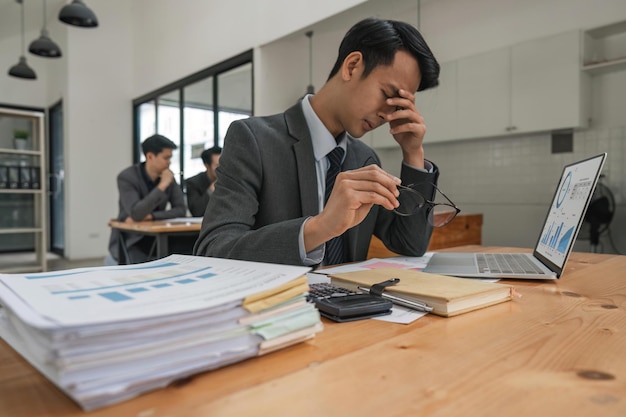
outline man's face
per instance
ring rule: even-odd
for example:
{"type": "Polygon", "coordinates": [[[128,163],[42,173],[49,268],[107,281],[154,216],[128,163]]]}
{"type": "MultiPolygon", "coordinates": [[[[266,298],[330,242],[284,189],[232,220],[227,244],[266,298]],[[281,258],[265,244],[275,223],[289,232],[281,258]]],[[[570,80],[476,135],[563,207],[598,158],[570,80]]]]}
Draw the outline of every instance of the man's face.
{"type": "Polygon", "coordinates": [[[400,89],[412,92],[416,92],[422,77],[417,60],[406,51],[398,51],[391,66],[378,66],[365,78],[361,78],[364,67],[361,61],[360,67],[355,68],[354,76],[347,84],[347,96],[343,112],[341,116],[343,127],[352,137],[360,137],[386,122],[380,116],[393,112],[396,108],[386,104],[386,98],[397,97],[400,89]]]}
{"type": "Polygon", "coordinates": [[[173,150],[165,147],[162,151],[157,154],[154,154],[150,152],[147,155],[146,162],[152,171],[160,173],[169,168],[171,161],[173,150]]]}
{"type": "Polygon", "coordinates": [[[211,156],[211,165],[207,167],[207,173],[209,178],[212,182],[216,180],[217,178],[216,174],[216,170],[219,166],[220,154],[214,154],[212,155],[211,156]]]}

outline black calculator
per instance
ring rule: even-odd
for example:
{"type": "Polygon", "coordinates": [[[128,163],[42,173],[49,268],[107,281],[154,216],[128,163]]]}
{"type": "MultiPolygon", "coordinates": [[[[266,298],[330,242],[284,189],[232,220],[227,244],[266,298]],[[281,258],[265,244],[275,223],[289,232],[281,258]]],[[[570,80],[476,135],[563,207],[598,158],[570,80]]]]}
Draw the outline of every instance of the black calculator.
{"type": "Polygon", "coordinates": [[[356,294],[358,293],[346,288],[336,286],[330,283],[315,283],[309,285],[309,299],[329,298],[329,297],[333,296],[335,297],[348,295],[352,294],[356,294]]]}
{"type": "Polygon", "coordinates": [[[309,285],[310,289],[307,299],[315,304],[322,316],[337,322],[342,322],[359,320],[391,313],[392,304],[390,301],[378,296],[362,293],[358,293],[345,288],[336,286],[330,283],[316,283],[309,285]]]}

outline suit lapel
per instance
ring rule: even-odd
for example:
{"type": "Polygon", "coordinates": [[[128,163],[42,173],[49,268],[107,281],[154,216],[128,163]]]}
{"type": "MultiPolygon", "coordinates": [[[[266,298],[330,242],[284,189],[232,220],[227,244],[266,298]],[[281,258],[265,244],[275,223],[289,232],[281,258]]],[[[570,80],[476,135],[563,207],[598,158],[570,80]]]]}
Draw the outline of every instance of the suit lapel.
{"type": "Polygon", "coordinates": [[[293,148],[296,161],[302,211],[302,216],[313,216],[319,213],[317,177],[315,165],[315,159],[313,151],[309,129],[303,114],[300,101],[297,104],[288,109],[285,113],[286,124],[290,135],[297,140],[294,145],[293,148]]]}

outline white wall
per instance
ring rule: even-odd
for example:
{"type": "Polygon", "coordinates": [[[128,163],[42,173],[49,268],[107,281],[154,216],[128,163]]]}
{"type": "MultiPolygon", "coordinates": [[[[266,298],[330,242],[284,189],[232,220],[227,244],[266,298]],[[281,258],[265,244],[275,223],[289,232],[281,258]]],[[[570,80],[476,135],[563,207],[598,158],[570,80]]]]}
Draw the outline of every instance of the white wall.
{"type": "Polygon", "coordinates": [[[107,225],[108,219],[115,217],[117,208],[117,192],[115,180],[117,173],[132,162],[132,106],[132,41],[131,28],[133,24],[130,2],[123,0],[90,0],[89,5],[97,14],[100,26],[96,29],[68,28],[67,65],[65,90],[63,94],[65,141],[65,253],[68,258],[74,259],[105,255],[109,233],[107,225]]]}
{"type": "Polygon", "coordinates": [[[133,0],[134,26],[133,30],[134,54],[134,82],[133,95],[137,97],[252,48],[272,41],[294,31],[340,12],[366,0],[322,0],[294,2],[290,0],[241,0],[219,1],[193,0],[133,0]]]}
{"type": "Polygon", "coordinates": [[[623,20],[626,16],[626,2],[621,0],[445,0],[427,0],[422,2],[421,28],[430,45],[442,62],[495,49],[504,46],[567,31],[573,29],[585,29],[623,20]]]}

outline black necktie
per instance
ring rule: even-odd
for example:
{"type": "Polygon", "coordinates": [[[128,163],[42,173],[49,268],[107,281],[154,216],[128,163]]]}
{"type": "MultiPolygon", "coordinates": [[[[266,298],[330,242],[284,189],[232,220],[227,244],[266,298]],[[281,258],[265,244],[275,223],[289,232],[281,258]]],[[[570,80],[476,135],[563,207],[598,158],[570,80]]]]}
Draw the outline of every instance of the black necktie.
{"type": "MultiPolygon", "coordinates": [[[[341,170],[341,164],[345,150],[338,146],[331,151],[327,156],[330,164],[326,176],[325,203],[326,203],[332,191],[336,177],[341,170]]],[[[324,261],[325,265],[333,265],[346,262],[345,261],[343,236],[337,236],[326,243],[326,248],[324,261]]]]}

